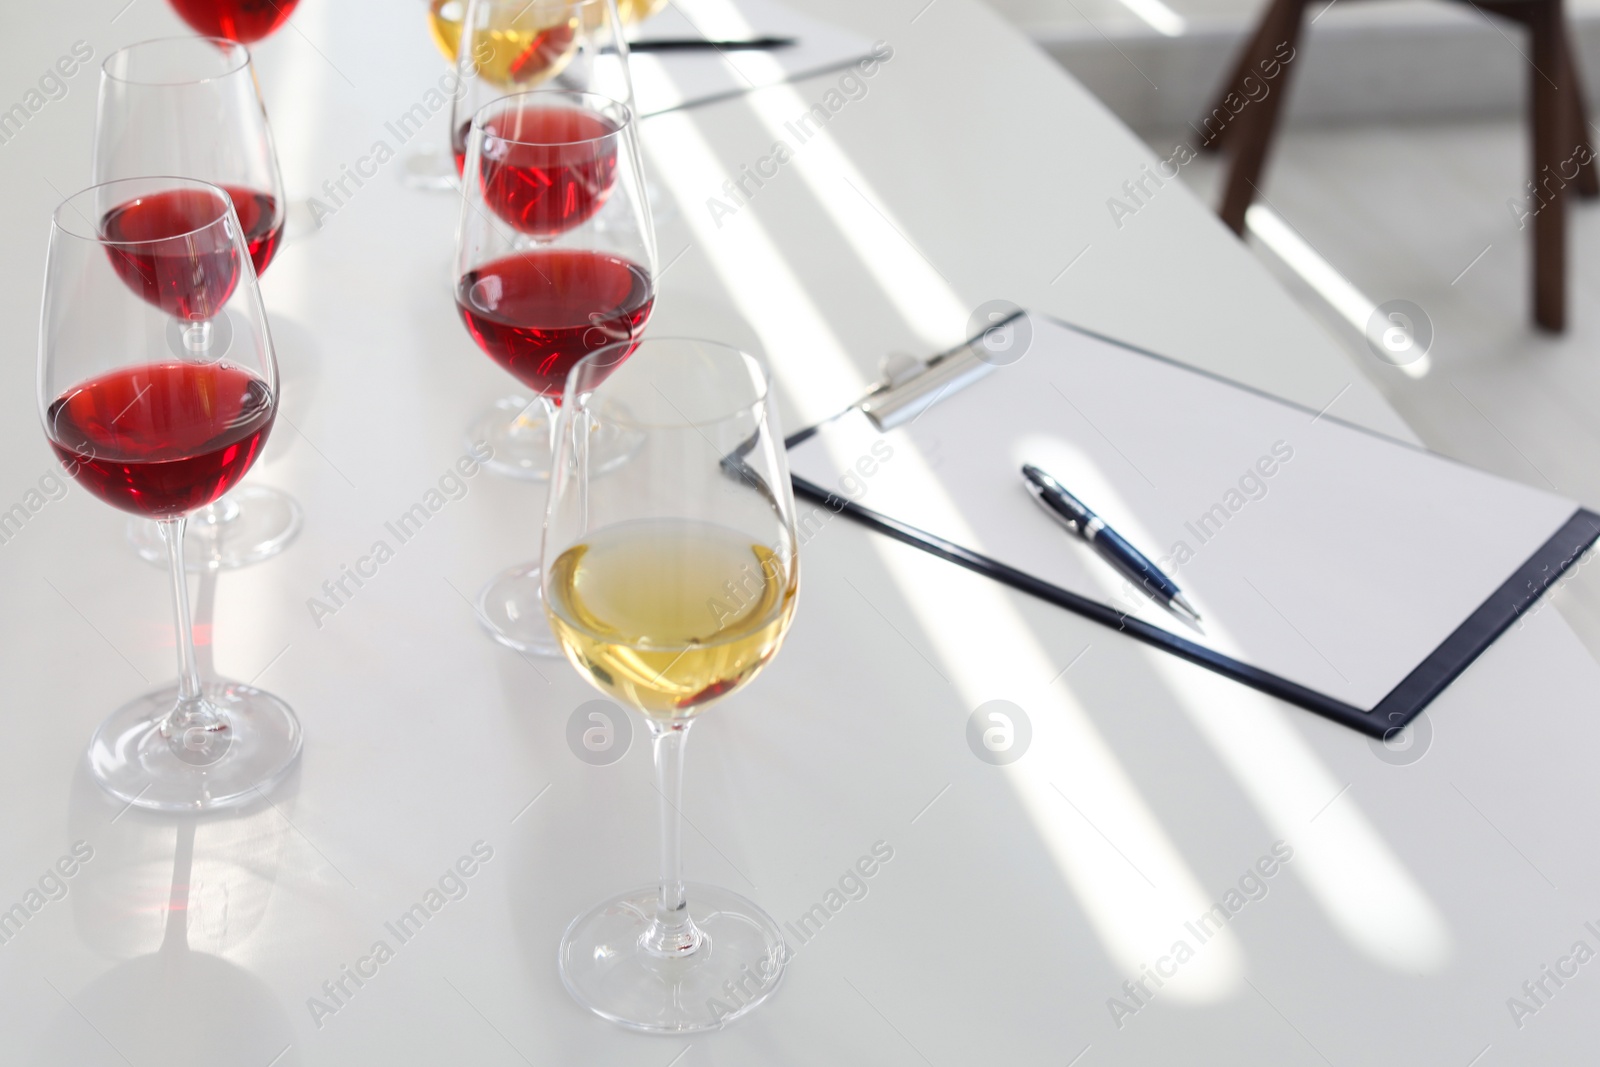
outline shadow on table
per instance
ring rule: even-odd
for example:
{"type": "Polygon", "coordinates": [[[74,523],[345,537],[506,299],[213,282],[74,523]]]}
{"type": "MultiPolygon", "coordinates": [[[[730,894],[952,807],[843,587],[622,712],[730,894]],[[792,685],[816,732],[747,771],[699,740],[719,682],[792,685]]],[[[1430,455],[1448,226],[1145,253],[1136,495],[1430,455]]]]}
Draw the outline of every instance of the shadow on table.
{"type": "Polygon", "coordinates": [[[68,822],[74,840],[86,842],[93,852],[71,883],[72,912],[79,938],[98,954],[120,961],[80,989],[61,989],[67,999],[29,1062],[44,1067],[77,1067],[106,1060],[107,1045],[128,1062],[201,1067],[232,1065],[291,1067],[302,1064],[287,1011],[262,980],[225,958],[250,940],[262,923],[274,888],[289,829],[283,810],[292,809],[300,778],[297,771],[271,796],[236,810],[203,816],[168,816],[127,808],[102,792],[81,763],[73,782],[68,822]]]}

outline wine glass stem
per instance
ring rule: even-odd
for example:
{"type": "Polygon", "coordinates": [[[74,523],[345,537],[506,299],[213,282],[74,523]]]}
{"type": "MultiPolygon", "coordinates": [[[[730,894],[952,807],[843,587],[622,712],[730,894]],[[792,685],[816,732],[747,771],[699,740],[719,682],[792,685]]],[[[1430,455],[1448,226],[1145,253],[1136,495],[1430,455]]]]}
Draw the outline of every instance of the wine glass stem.
{"type": "Polygon", "coordinates": [[[551,456],[554,456],[557,446],[558,431],[557,422],[559,415],[559,403],[546,394],[542,393],[537,397],[543,409],[551,456]]]}
{"type": "Polygon", "coordinates": [[[220,716],[203,698],[197,666],[183,552],[183,540],[186,518],[164,519],[158,523],[163,540],[167,546],[173,593],[175,633],[178,652],[178,702],[167,722],[165,732],[170,739],[180,739],[196,728],[207,731],[219,729],[223,724],[220,716]]]}
{"type": "Polygon", "coordinates": [[[211,347],[214,328],[210,320],[191,322],[182,332],[183,344],[191,356],[200,357],[206,355],[211,347]]]}
{"type": "Polygon", "coordinates": [[[652,720],[650,726],[652,737],[657,789],[660,794],[661,874],[655,919],[642,938],[642,946],[652,954],[668,957],[686,957],[698,949],[704,937],[690,918],[681,873],[681,804],[683,756],[690,722],[663,723],[652,720]]]}

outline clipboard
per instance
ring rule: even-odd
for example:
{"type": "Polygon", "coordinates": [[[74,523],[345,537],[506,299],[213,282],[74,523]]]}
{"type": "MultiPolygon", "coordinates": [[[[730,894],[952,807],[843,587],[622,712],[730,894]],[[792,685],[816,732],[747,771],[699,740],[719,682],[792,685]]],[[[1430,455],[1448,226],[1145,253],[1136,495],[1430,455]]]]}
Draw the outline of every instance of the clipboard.
{"type": "Polygon", "coordinates": [[[898,372],[840,415],[788,438],[795,491],[881,532],[1286,701],[1380,739],[1410,722],[1600,538],[1600,516],[1562,497],[1485,473],[1412,445],[1054,319],[1019,310],[956,348],[898,372]],[[1038,462],[1177,580],[1205,618],[1197,634],[1121,580],[1089,547],[1058,528],[1026,497],[1017,460],[1038,462]],[[901,458],[854,468],[850,458],[875,452],[901,458]]]}

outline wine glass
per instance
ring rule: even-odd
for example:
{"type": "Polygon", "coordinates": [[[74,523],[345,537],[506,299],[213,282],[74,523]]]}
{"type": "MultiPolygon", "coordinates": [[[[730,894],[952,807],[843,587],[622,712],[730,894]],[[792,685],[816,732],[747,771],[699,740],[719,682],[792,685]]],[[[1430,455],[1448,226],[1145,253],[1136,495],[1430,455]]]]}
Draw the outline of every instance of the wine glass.
{"type": "Polygon", "coordinates": [[[158,521],[171,571],[179,681],[126,703],[99,727],[88,749],[89,771],[108,792],[130,804],[161,811],[204,811],[239,804],[280,781],[300,754],[301,726],[285,702],[246,683],[198,677],[182,547],[186,518],[236,484],[258,456],[274,421],[278,400],[277,368],[245,232],[228,191],[183,177],[121,179],[91,187],[65,200],[53,214],[41,322],[38,398],[45,434],[68,473],[93,495],[120,509],[158,521]]]}
{"type": "Polygon", "coordinates": [[[176,13],[201,35],[219,37],[246,44],[262,39],[277,30],[291,15],[300,0],[169,0],[176,13]]]}
{"type": "Polygon", "coordinates": [[[778,651],[794,613],[798,583],[794,502],[766,367],[755,357],[710,341],[649,338],[634,346],[614,346],[583,359],[570,373],[564,394],[542,548],[546,610],[568,660],[595,687],[646,716],[652,736],[661,825],[661,881],[602,902],[572,921],[560,943],[559,968],[568,992],[600,1016],[640,1030],[686,1032],[715,1028],[748,1012],[774,992],[789,954],[776,923],[761,908],[728,889],[681,882],[679,841],[683,750],[689,729],[705,709],[749,683],[778,651]],[[593,464],[591,445],[600,427],[621,424],[642,439],[628,463],[603,474],[593,464]]]}
{"type": "MultiPolygon", "coordinates": [[[[469,0],[427,0],[430,29],[435,43],[448,60],[453,62],[459,58],[461,31],[469,0]]],[[[658,13],[666,6],[669,0],[617,0],[618,15],[623,26],[641,22],[658,13]]]]}
{"type": "Polygon", "coordinates": [[[457,60],[464,87],[454,98],[451,120],[452,144],[458,171],[463,168],[471,120],[483,107],[502,98],[540,88],[599,93],[633,108],[632,82],[628,67],[628,50],[615,0],[465,0],[462,21],[455,31],[458,42],[457,60]]]}
{"type": "MultiPolygon", "coordinates": [[[[257,275],[263,274],[279,246],[285,222],[285,200],[276,154],[248,48],[223,38],[178,37],[146,41],[113,52],[102,65],[93,159],[94,181],[173,173],[217,184],[231,195],[257,275]]],[[[286,492],[259,485],[247,485],[195,513],[191,525],[206,536],[191,539],[186,557],[189,569],[242,567],[277,554],[295,538],[303,522],[300,508],[286,492]]],[[[163,564],[168,554],[156,522],[136,518],[129,523],[128,536],[143,558],[163,564]]]]}
{"type": "MultiPolygon", "coordinates": [[[[495,100],[474,117],[468,146],[456,264],[456,303],[464,325],[478,346],[536,396],[534,402],[517,399],[515,410],[494,409],[469,426],[468,444],[491,454],[499,469],[523,476],[548,477],[556,409],[568,370],[590,351],[640,338],[653,308],[657,249],[642,180],[631,112],[623,103],[595,94],[541,90],[495,100]]],[[[496,640],[520,651],[557,656],[559,651],[544,622],[537,564],[520,564],[497,575],[479,594],[479,618],[496,640]]],[[[595,443],[607,464],[627,457],[627,435],[611,434],[595,443]]]]}

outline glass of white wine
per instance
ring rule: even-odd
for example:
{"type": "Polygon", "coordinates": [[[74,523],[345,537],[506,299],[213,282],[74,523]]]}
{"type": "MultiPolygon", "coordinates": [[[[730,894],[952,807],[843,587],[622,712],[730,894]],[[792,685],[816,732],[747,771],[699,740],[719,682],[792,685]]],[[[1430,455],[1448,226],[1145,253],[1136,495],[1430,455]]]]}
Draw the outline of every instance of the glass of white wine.
{"type": "MultiPolygon", "coordinates": [[[[430,26],[435,42],[448,61],[453,61],[458,57],[461,28],[468,0],[427,0],[430,26]]],[[[642,22],[663,10],[669,0],[617,0],[619,15],[625,25],[642,22]]]]}
{"type": "Polygon", "coordinates": [[[680,820],[683,752],[688,731],[702,711],[750,683],[777,652],[793,617],[799,580],[793,496],[766,368],[758,358],[707,340],[649,339],[596,351],[571,370],[563,399],[542,551],[545,604],[550,623],[568,659],[592,685],[647,717],[653,745],[661,824],[661,882],[607,899],[572,921],[561,941],[558,963],[565,986],[578,1001],[605,1019],[639,1030],[682,1033],[716,1028],[763,1003],[779,983],[788,954],[777,924],[758,905],[726,889],[681,881],[680,820]],[[640,441],[627,463],[606,468],[590,461],[590,445],[599,433],[622,430],[640,441]]]}

